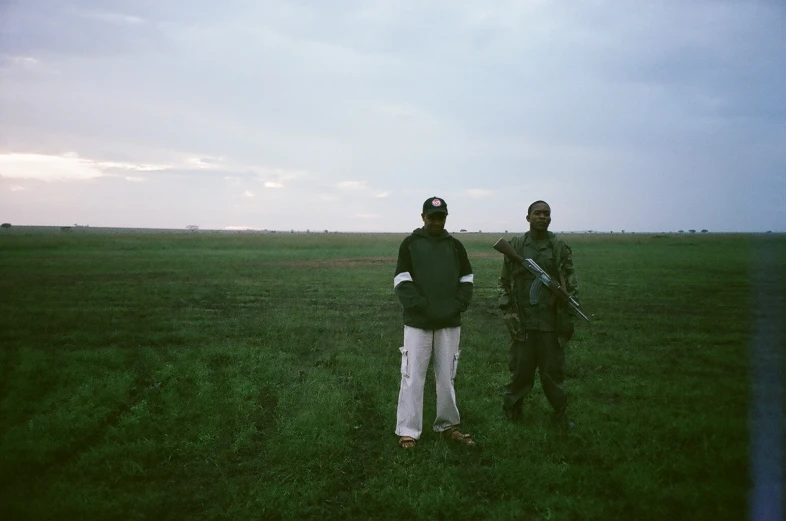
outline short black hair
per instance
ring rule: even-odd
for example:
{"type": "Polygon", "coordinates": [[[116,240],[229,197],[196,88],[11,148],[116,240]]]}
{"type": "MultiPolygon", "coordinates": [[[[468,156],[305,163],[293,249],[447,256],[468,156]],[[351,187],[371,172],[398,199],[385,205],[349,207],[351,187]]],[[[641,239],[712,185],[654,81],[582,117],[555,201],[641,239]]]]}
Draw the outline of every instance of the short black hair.
{"type": "Polygon", "coordinates": [[[527,216],[531,215],[532,210],[535,205],[541,203],[545,204],[550,207],[550,205],[548,205],[548,203],[542,200],[538,200],[534,202],[528,207],[528,211],[527,216]]]}

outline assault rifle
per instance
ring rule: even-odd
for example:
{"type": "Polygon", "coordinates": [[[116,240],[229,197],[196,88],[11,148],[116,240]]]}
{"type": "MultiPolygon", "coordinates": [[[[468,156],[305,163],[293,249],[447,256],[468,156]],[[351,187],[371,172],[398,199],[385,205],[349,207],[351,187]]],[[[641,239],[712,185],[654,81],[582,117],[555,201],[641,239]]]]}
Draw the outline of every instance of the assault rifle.
{"type": "Polygon", "coordinates": [[[573,311],[589,323],[590,319],[579,309],[579,303],[571,296],[567,292],[563,287],[543,270],[532,258],[522,258],[504,238],[500,238],[493,246],[493,248],[515,262],[521,264],[534,275],[535,279],[536,291],[541,284],[546,286],[552,293],[557,298],[568,304],[573,310],[573,311]]]}

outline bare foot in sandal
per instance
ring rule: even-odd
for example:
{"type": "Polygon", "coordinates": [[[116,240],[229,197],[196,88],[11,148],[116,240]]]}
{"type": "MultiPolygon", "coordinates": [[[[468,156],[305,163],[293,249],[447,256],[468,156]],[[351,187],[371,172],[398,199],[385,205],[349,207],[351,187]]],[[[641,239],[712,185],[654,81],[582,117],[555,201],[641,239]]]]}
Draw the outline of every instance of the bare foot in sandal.
{"type": "Polygon", "coordinates": [[[414,438],[407,436],[401,436],[398,442],[399,446],[403,449],[410,449],[414,448],[416,444],[416,440],[414,438]]]}
{"type": "Polygon", "coordinates": [[[475,446],[475,441],[472,439],[470,434],[465,434],[460,432],[457,426],[454,426],[442,432],[442,435],[444,439],[466,446],[475,446]]]}

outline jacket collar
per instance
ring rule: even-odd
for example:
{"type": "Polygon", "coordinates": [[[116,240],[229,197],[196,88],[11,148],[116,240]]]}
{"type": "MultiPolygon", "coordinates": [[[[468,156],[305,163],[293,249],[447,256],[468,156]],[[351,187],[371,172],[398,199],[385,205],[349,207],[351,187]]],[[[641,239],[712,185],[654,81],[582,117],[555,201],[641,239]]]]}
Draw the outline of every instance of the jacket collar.
{"type": "Polygon", "coordinates": [[[435,240],[439,240],[444,239],[450,237],[449,231],[443,229],[442,234],[437,237],[431,237],[425,229],[424,227],[414,229],[413,234],[415,235],[426,238],[435,240]]]}
{"type": "MultiPolygon", "coordinates": [[[[537,242],[531,237],[530,232],[526,232],[524,236],[524,244],[527,245],[533,244],[533,245],[537,242]]],[[[541,244],[551,245],[554,235],[552,232],[547,232],[547,237],[545,241],[541,244]]]]}

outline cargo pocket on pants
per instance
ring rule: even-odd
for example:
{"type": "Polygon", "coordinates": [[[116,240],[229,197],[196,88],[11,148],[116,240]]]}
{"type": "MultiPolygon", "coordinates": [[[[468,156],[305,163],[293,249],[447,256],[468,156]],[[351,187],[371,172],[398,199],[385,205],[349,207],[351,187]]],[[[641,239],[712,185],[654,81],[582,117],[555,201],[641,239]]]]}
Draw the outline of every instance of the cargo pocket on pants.
{"type": "Polygon", "coordinates": [[[403,346],[399,348],[402,356],[401,363],[401,374],[403,378],[409,378],[408,357],[408,352],[403,346]]]}
{"type": "Polygon", "coordinates": [[[453,361],[451,371],[451,380],[455,379],[456,374],[457,370],[457,367],[460,356],[460,351],[458,351],[453,357],[453,361]]]}

